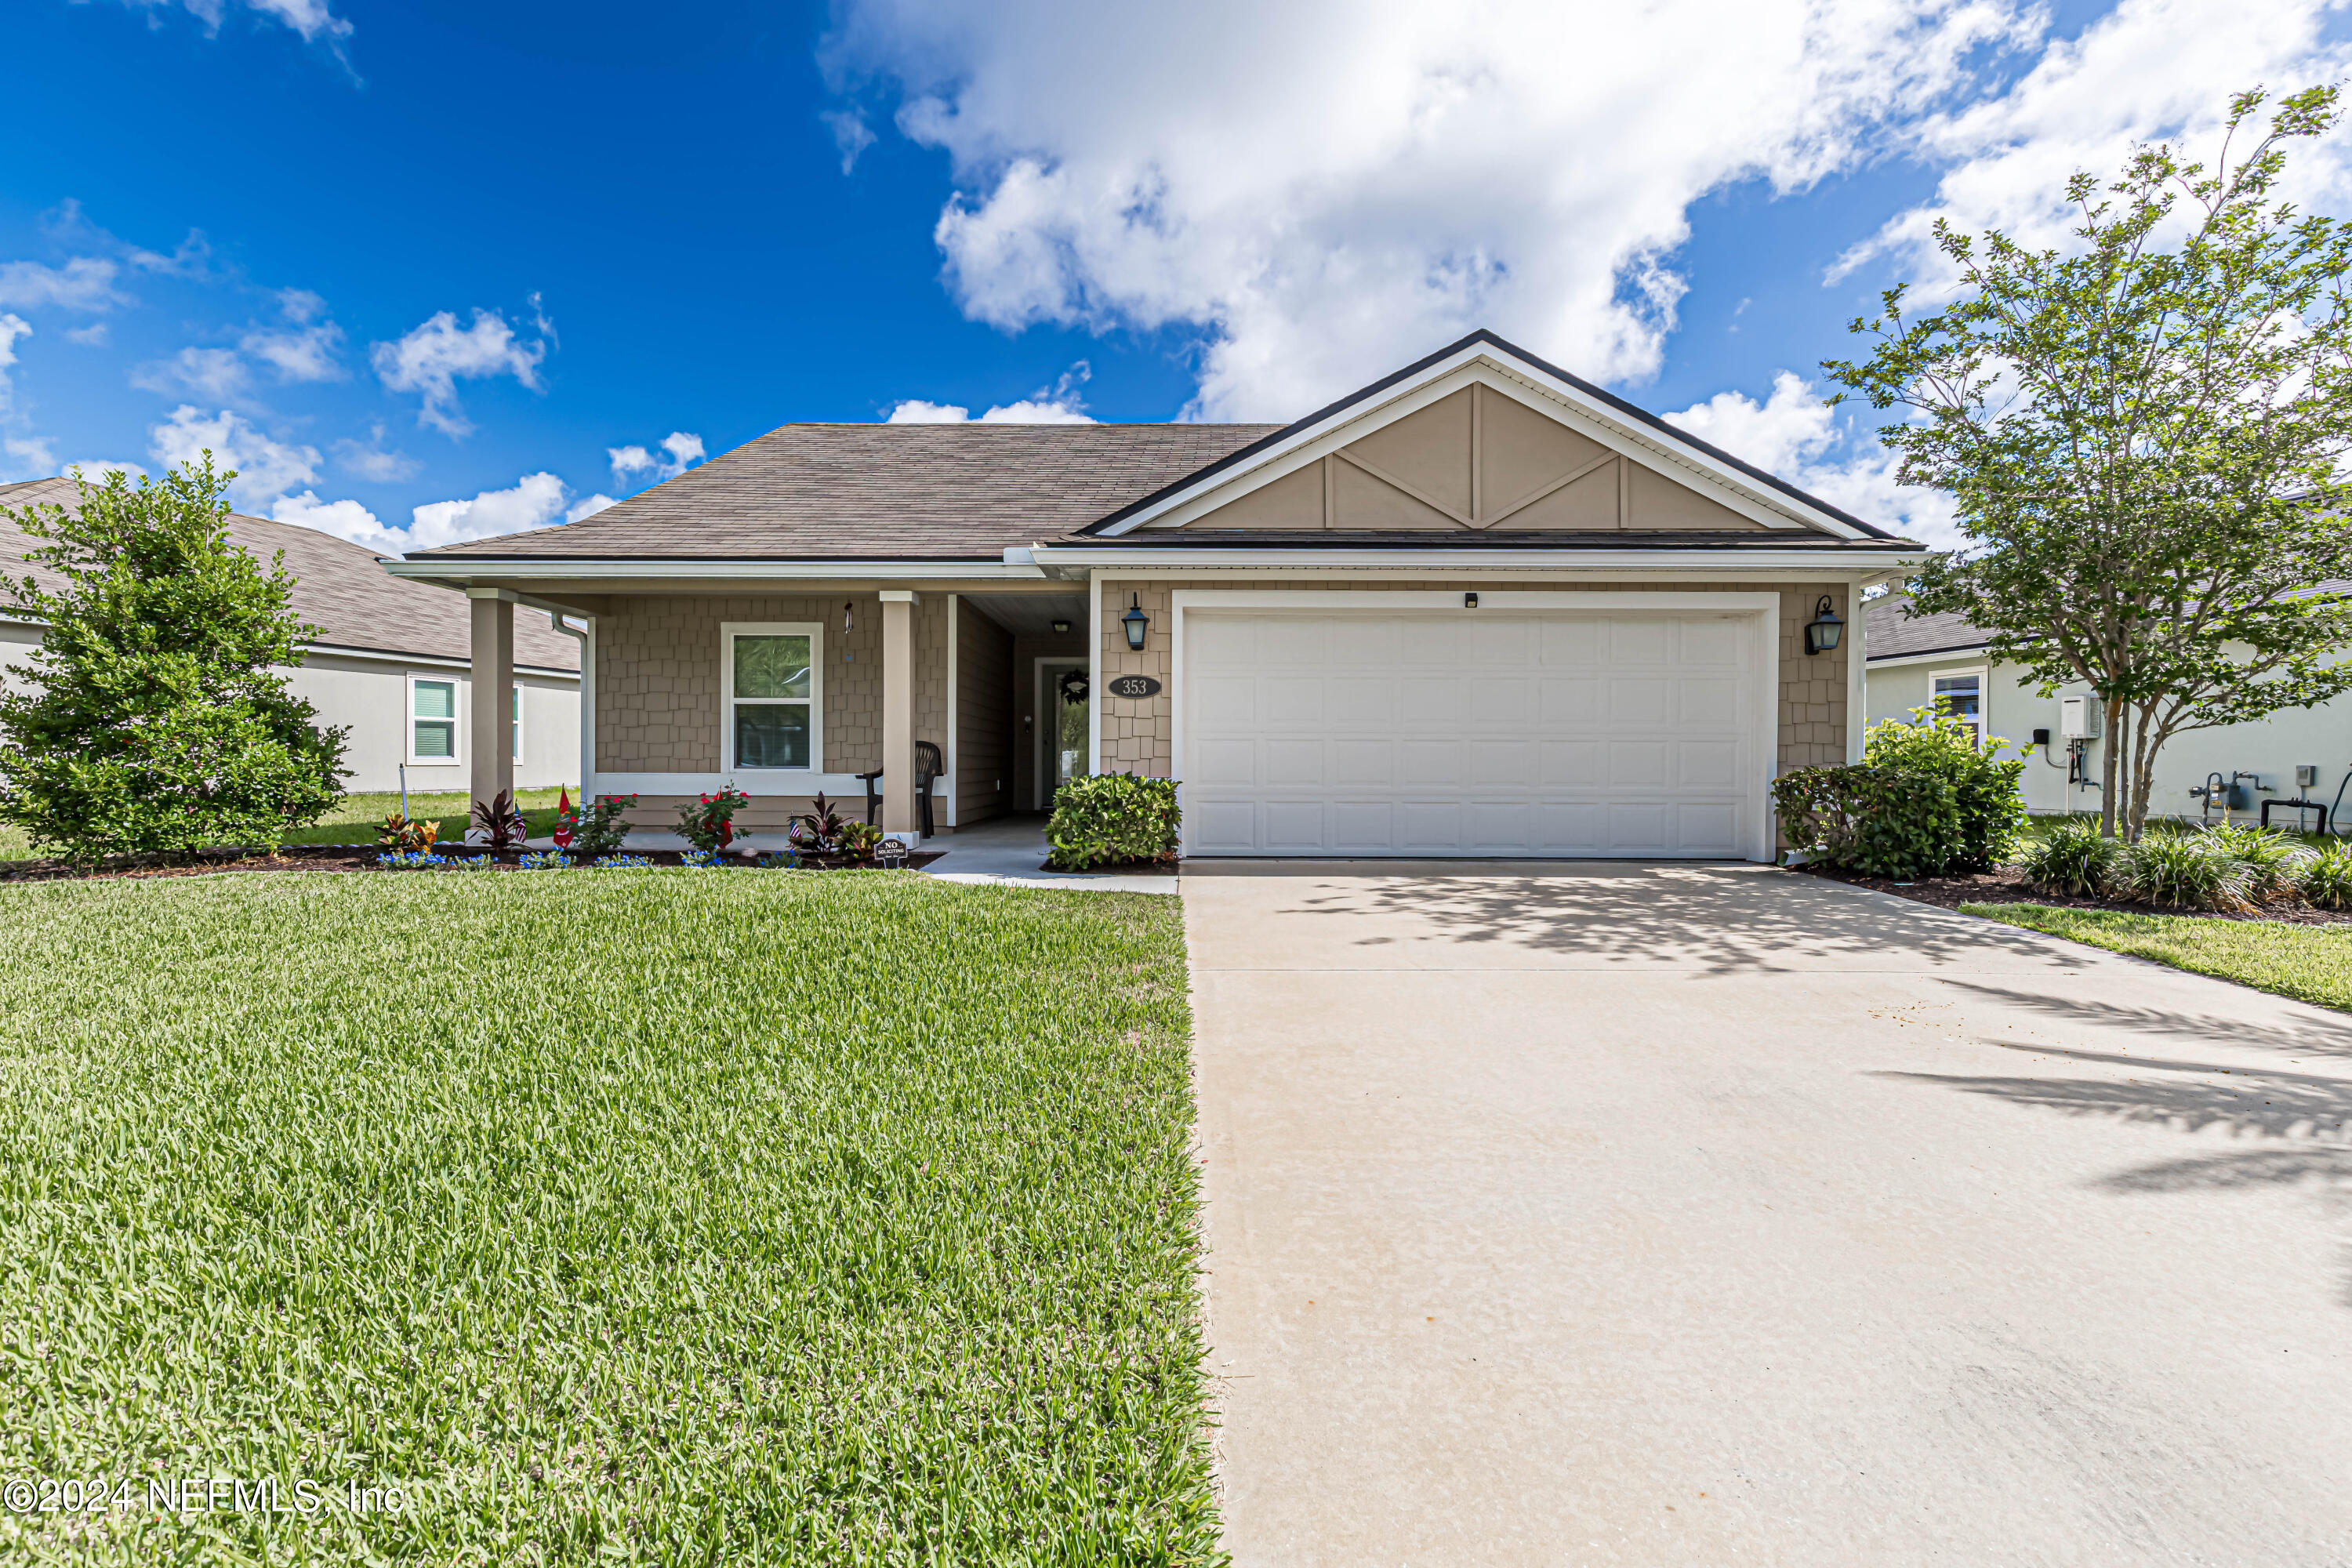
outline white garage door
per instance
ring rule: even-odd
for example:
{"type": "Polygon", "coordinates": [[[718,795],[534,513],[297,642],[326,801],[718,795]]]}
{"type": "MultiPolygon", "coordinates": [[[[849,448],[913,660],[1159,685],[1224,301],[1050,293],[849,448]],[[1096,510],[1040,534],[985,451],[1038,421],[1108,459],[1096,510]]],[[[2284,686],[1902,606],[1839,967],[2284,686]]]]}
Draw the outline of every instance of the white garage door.
{"type": "Polygon", "coordinates": [[[1766,770],[1760,684],[1770,668],[1751,615],[1514,611],[1417,613],[1191,611],[1185,624],[1182,756],[1186,850],[1200,855],[1743,857],[1759,845],[1766,770]]]}

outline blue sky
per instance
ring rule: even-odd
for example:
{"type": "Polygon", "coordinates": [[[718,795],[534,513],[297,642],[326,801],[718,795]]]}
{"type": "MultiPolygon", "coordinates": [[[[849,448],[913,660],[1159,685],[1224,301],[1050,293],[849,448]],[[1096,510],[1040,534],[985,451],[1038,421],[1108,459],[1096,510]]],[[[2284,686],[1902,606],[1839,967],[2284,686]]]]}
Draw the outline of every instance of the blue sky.
{"type": "MultiPolygon", "coordinates": [[[[986,410],[1120,420],[1289,416],[1483,323],[1843,501],[1934,533],[1937,503],[1896,486],[1867,435],[1820,409],[1819,359],[1848,351],[1843,323],[1895,278],[1935,276],[1916,236],[1930,215],[2058,234],[2046,195],[2076,162],[2111,167],[2133,135],[2205,134],[2229,89],[2341,77],[2345,45],[2334,14],[2294,0],[2046,8],[1982,0],[1856,0],[1822,11],[1694,0],[1630,23],[1615,8],[1549,5],[1140,8],[939,0],[673,6],[326,0],[22,0],[0,28],[0,479],[109,460],[153,469],[204,441],[240,458],[240,507],[396,548],[557,520],[786,422],[986,410]],[[1654,61],[1590,77],[1580,58],[1654,61]]],[[[2308,162],[2312,192],[2341,183],[2334,148],[2308,162]]]]}

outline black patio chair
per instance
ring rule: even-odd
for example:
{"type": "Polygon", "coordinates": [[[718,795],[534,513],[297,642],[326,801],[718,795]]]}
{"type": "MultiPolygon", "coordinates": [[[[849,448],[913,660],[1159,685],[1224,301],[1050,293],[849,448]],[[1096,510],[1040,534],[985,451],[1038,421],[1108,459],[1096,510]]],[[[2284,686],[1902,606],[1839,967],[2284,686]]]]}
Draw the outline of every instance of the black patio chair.
{"type": "MultiPolygon", "coordinates": [[[[932,791],[935,784],[944,772],[943,756],[938,744],[919,740],[915,744],[916,796],[919,826],[921,836],[928,838],[935,834],[932,791]]],[[[880,806],[879,781],[885,776],[883,769],[854,775],[865,785],[866,804],[865,821],[871,826],[876,823],[880,806]]]]}

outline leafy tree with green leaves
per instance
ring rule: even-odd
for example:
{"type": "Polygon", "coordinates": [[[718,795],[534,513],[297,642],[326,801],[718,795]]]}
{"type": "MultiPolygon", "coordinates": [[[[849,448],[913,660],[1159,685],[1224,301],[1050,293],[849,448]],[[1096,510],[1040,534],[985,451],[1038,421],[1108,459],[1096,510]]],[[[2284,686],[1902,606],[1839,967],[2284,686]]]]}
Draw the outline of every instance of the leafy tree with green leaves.
{"type": "Polygon", "coordinates": [[[28,553],[63,581],[47,592],[33,577],[4,584],[16,605],[45,624],[44,642],[26,670],[37,684],[0,700],[0,818],[79,860],[131,852],[183,852],[217,844],[275,845],[284,828],[313,822],[340,799],[344,729],[317,727],[312,706],[290,694],[280,670],[300,662],[299,644],[318,635],[289,612],[292,580],[278,557],[267,571],[226,536],[225,489],[234,472],[215,473],[208,452],[201,462],[132,487],[119,470],[96,486],[79,479],[79,506],[37,505],[10,514],[29,534],[53,542],[28,553]]]}
{"type": "Polygon", "coordinates": [[[1823,361],[1823,371],[1875,408],[1906,411],[1880,436],[1898,456],[1900,479],[1952,494],[1965,548],[1935,557],[1912,584],[1916,614],[1958,612],[1988,634],[1992,657],[2021,665],[2049,692],[2068,681],[2087,684],[2104,705],[2102,831],[2137,839],[2147,815],[2157,753],[2175,735],[2321,702],[2352,687],[2352,666],[2336,658],[2352,628],[2352,605],[2316,585],[2352,575],[2352,531],[2339,466],[2352,449],[2352,309],[2345,297],[2352,230],[2276,198],[2289,143],[2326,135],[2339,118],[2337,89],[2317,87],[2285,99],[2250,151],[2232,163],[2230,148],[2266,100],[2260,89],[2232,99],[2221,155],[2210,171],[2164,144],[2139,148],[2110,185],[2078,173],[2066,184],[2076,245],[2032,251],[1997,231],[1972,237],[1938,222],[1935,239],[1959,276],[1955,301],[1927,315],[1906,316],[1901,286],[1885,293],[1881,316],[1851,326],[1878,341],[1866,362],[1823,361]]]}

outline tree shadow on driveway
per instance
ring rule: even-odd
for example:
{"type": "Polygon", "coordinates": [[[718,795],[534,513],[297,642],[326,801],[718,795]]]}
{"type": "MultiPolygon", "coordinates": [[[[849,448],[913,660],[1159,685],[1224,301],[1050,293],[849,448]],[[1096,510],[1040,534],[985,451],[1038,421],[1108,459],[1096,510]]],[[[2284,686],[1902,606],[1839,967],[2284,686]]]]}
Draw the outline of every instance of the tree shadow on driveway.
{"type": "Polygon", "coordinates": [[[2015,929],[1811,877],[1759,868],[1614,861],[1467,868],[1455,862],[1410,868],[1391,863],[1359,863],[1343,874],[1331,866],[1258,873],[1299,876],[1309,884],[1279,912],[1359,919],[1369,928],[1353,944],[1390,948],[1416,942],[1511,947],[1617,963],[1669,962],[1717,973],[1796,968],[1874,967],[1902,969],[2022,961],[2035,969],[2075,969],[2098,961],[2078,948],[2015,929]]]}
{"type": "MultiPolygon", "coordinates": [[[[2352,1024],[2292,1016],[2264,1023],[2146,1005],[2126,1005],[1958,982],[1948,983],[1990,1001],[2151,1045],[2147,1056],[1980,1038],[1987,1047],[2109,1069],[2103,1077],[1967,1075],[1882,1070],[1874,1077],[1927,1083],[2055,1113],[2248,1141],[2249,1147],[2151,1163],[2097,1179],[2095,1188],[2121,1194],[2244,1191],[2280,1186],[2311,1186],[2338,1221],[2352,1216],[2352,1024]],[[2260,1055],[2252,1065],[2242,1056],[2225,1063],[2196,1054],[2221,1040],[2260,1055]]],[[[2347,1247],[2344,1300],[2352,1307],[2352,1247],[2347,1247]]]]}

